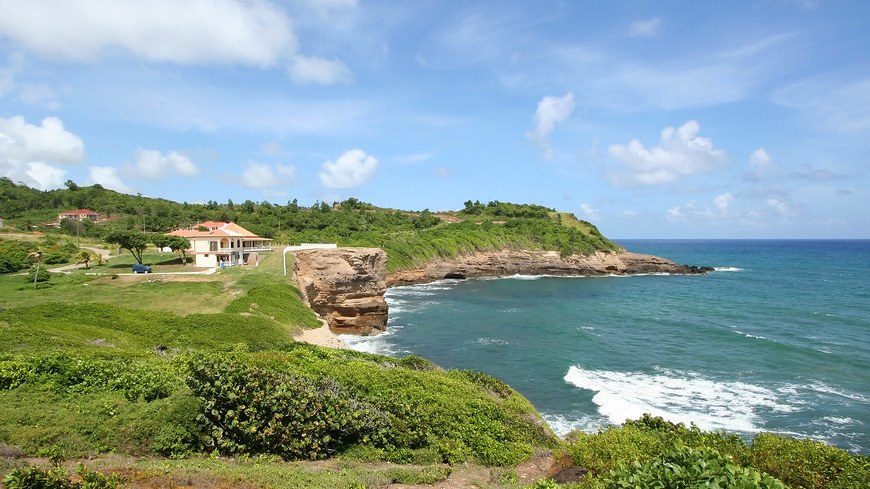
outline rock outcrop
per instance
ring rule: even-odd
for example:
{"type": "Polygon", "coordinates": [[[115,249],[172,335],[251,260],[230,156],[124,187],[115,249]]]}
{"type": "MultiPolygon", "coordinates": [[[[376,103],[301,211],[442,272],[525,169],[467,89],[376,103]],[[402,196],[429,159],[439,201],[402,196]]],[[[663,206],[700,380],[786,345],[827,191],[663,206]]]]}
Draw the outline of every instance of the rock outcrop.
{"type": "Polygon", "coordinates": [[[313,249],[294,252],[296,259],[296,276],[300,289],[311,308],[326,320],[331,330],[337,333],[349,333],[366,335],[378,333],[386,329],[388,307],[384,299],[387,257],[385,251],[375,248],[340,248],[336,249],[313,249]]]}
{"type": "Polygon", "coordinates": [[[517,250],[502,250],[491,252],[481,252],[428,262],[417,268],[395,272],[387,276],[386,283],[388,287],[430,282],[450,278],[501,277],[519,274],[525,275],[584,276],[623,275],[653,273],[686,274],[708,273],[713,268],[681,265],[660,257],[629,252],[625,251],[616,253],[597,252],[590,255],[575,255],[563,257],[557,252],[517,250]]]}

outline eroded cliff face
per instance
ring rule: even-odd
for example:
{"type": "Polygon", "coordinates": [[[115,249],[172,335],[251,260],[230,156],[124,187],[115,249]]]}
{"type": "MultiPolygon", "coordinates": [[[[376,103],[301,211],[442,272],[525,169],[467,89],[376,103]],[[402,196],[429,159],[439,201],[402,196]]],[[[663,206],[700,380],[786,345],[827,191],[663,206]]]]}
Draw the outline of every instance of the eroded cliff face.
{"type": "Polygon", "coordinates": [[[629,252],[609,253],[599,252],[589,255],[574,255],[562,258],[558,252],[517,250],[503,250],[492,252],[482,252],[441,260],[430,261],[417,268],[395,272],[389,275],[386,280],[387,287],[430,282],[447,278],[500,277],[519,274],[526,275],[583,276],[620,275],[652,273],[687,274],[707,273],[711,268],[681,265],[660,257],[629,252]]]}
{"type": "Polygon", "coordinates": [[[328,322],[331,331],[338,333],[349,333],[366,335],[378,333],[386,329],[388,307],[384,299],[387,257],[385,251],[375,248],[339,248],[303,250],[295,252],[297,281],[302,292],[312,309],[328,322]]]}

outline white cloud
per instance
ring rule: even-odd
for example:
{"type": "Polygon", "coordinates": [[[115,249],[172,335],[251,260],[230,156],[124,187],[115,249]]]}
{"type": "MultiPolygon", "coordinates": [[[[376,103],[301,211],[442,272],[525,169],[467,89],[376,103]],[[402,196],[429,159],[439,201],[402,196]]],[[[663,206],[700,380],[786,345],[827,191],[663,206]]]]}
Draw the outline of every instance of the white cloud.
{"type": "MultiPolygon", "coordinates": [[[[0,0],[0,40],[9,39],[18,49],[48,57],[80,61],[91,61],[106,57],[129,56],[155,62],[167,62],[183,64],[237,64],[269,68],[286,65],[288,74],[294,82],[304,84],[332,84],[351,81],[350,69],[341,61],[302,54],[289,16],[280,6],[269,0],[152,0],[145,2],[134,0],[45,0],[26,2],[0,0]]],[[[324,17],[335,11],[346,11],[357,4],[354,0],[331,0],[312,4],[324,17]]],[[[9,91],[10,73],[0,72],[0,89],[9,91]]],[[[42,87],[41,99],[54,95],[42,87]]]]}
{"type": "Polygon", "coordinates": [[[598,221],[600,218],[600,214],[598,210],[594,208],[591,204],[587,203],[581,203],[580,207],[583,213],[585,219],[589,221],[598,221]]]}
{"type": "Polygon", "coordinates": [[[810,124],[822,131],[834,133],[841,132],[870,132],[870,77],[855,79],[837,76],[811,78],[788,85],[775,93],[773,99],[775,103],[798,110],[810,124]]]}
{"type": "Polygon", "coordinates": [[[572,113],[575,107],[574,96],[572,91],[561,97],[545,96],[539,101],[534,118],[535,126],[533,130],[526,133],[526,137],[536,144],[542,152],[544,157],[551,160],[555,155],[550,139],[557,123],[565,122],[572,113]]]}
{"type": "Polygon", "coordinates": [[[768,167],[772,164],[773,161],[770,155],[765,148],[761,147],[754,151],[750,156],[750,164],[755,167],[760,169],[768,167]]]}
{"type": "Polygon", "coordinates": [[[274,142],[269,142],[261,145],[259,150],[264,154],[270,156],[279,156],[284,154],[284,149],[280,143],[274,142]]]}
{"type": "Polygon", "coordinates": [[[786,219],[795,215],[795,212],[787,202],[781,198],[771,197],[765,202],[769,208],[771,208],[775,213],[781,217],[786,219]]]}
{"type": "Polygon", "coordinates": [[[288,74],[293,81],[299,84],[313,84],[330,85],[338,83],[348,83],[351,79],[350,71],[346,65],[339,60],[329,59],[311,56],[298,55],[293,57],[290,65],[287,70],[288,74]]]}
{"type": "Polygon", "coordinates": [[[441,178],[448,178],[452,176],[454,172],[452,168],[448,167],[443,167],[443,166],[435,169],[435,175],[441,178]]]}
{"type": "Polygon", "coordinates": [[[319,174],[321,182],[324,186],[331,188],[343,189],[356,187],[368,181],[374,174],[378,166],[378,162],[376,158],[367,154],[363,151],[359,149],[353,149],[346,152],[334,161],[325,161],[319,174]]]}
{"type": "Polygon", "coordinates": [[[79,137],[65,129],[62,121],[55,117],[48,117],[42,120],[39,126],[28,124],[22,116],[14,116],[10,118],[0,118],[0,134],[4,134],[8,140],[0,150],[5,158],[31,161],[35,160],[59,163],[72,163],[80,161],[84,158],[84,144],[79,137]]]}
{"type": "Polygon", "coordinates": [[[90,180],[94,183],[99,184],[108,189],[114,190],[121,193],[132,194],[133,191],[130,187],[123,183],[119,175],[117,168],[109,166],[93,166],[89,168],[89,174],[90,180]]]}
{"type": "Polygon", "coordinates": [[[66,171],[48,164],[38,161],[27,163],[24,167],[24,172],[31,181],[36,183],[36,188],[45,189],[60,188],[65,179],[66,171]]]}
{"type": "Polygon", "coordinates": [[[613,144],[609,148],[609,154],[625,167],[614,171],[611,176],[614,182],[621,185],[654,185],[674,182],[681,177],[707,172],[724,162],[725,157],[724,152],[715,148],[711,139],[698,136],[700,125],[695,120],[690,120],[678,128],[668,127],[661,132],[661,137],[658,145],[648,149],[638,140],[633,140],[626,145],[613,144]]]}
{"type": "Polygon", "coordinates": [[[267,191],[271,191],[276,187],[290,184],[295,176],[295,167],[292,165],[280,165],[282,164],[271,165],[267,163],[260,163],[253,161],[249,161],[242,175],[242,181],[243,185],[249,188],[267,191]]]}
{"type": "Polygon", "coordinates": [[[628,31],[628,35],[631,37],[654,38],[659,34],[661,27],[661,19],[657,17],[649,19],[635,22],[631,24],[628,31]]]}
{"type": "Polygon", "coordinates": [[[729,209],[730,204],[734,201],[734,196],[729,192],[716,196],[713,201],[715,207],[719,210],[720,213],[727,213],[729,209]]]}
{"type": "Polygon", "coordinates": [[[38,125],[28,124],[22,116],[14,116],[10,118],[0,118],[0,175],[43,190],[60,187],[63,183],[66,171],[55,165],[80,162],[85,157],[84,144],[79,137],[65,129],[61,120],[54,117],[47,117],[38,125]]]}
{"type": "Polygon", "coordinates": [[[79,60],[95,59],[102,56],[126,53],[152,61],[166,61],[180,63],[238,63],[261,66],[271,66],[298,48],[289,17],[276,4],[263,0],[187,0],[183,2],[172,0],[80,0],[73,2],[65,0],[46,0],[22,2],[14,0],[0,0],[0,34],[29,50],[46,56],[79,60]]]}
{"type": "Polygon", "coordinates": [[[408,154],[395,156],[393,159],[395,162],[406,165],[411,165],[421,163],[429,160],[433,158],[434,154],[430,152],[422,152],[418,153],[408,154]]]}
{"type": "Polygon", "coordinates": [[[170,151],[164,154],[156,150],[140,149],[136,151],[134,162],[125,168],[125,174],[131,177],[160,181],[171,175],[187,176],[188,177],[199,174],[199,169],[188,157],[177,151],[170,151]]]}

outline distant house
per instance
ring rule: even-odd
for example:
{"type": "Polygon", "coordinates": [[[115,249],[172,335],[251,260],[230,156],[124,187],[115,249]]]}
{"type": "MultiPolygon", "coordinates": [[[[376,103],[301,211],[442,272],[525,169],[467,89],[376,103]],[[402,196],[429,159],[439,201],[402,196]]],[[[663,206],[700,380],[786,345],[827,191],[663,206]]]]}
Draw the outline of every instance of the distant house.
{"type": "Polygon", "coordinates": [[[68,211],[63,212],[58,215],[58,223],[65,219],[68,219],[78,221],[88,220],[95,221],[99,220],[99,216],[96,212],[86,209],[80,209],[76,210],[68,211]]]}
{"type": "Polygon", "coordinates": [[[206,221],[195,225],[190,229],[172,231],[169,235],[186,237],[190,241],[191,246],[188,252],[194,256],[194,265],[198,267],[219,267],[252,264],[256,264],[259,259],[259,252],[271,251],[271,239],[261,237],[234,223],[206,221]]]}

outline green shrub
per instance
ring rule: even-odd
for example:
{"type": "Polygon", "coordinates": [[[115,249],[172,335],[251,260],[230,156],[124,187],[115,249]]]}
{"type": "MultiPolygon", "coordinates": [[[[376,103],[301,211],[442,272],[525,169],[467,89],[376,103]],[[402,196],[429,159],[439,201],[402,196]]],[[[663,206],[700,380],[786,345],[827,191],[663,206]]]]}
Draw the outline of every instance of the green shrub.
{"type": "Polygon", "coordinates": [[[204,423],[209,433],[209,447],[229,454],[258,453],[276,454],[288,459],[313,459],[324,458],[346,447],[357,443],[383,445],[388,443],[390,425],[397,422],[386,413],[358,399],[344,387],[328,378],[314,379],[246,365],[237,356],[211,354],[192,357],[188,363],[188,385],[202,404],[202,412],[197,419],[204,423]]]}
{"type": "Polygon", "coordinates": [[[56,251],[45,254],[43,258],[43,263],[48,264],[60,264],[67,263],[70,259],[70,254],[60,251],[56,251]]]}
{"type": "Polygon", "coordinates": [[[77,357],[61,353],[36,356],[27,356],[0,362],[0,389],[12,389],[26,382],[31,382],[49,386],[65,392],[78,392],[89,389],[104,389],[121,391],[128,400],[135,401],[141,399],[147,402],[167,397],[179,384],[178,378],[170,371],[168,366],[150,362],[135,362],[124,358],[102,359],[91,357],[77,357]]]}
{"type": "Polygon", "coordinates": [[[57,468],[49,470],[34,466],[13,469],[2,481],[8,489],[115,489],[125,480],[117,474],[106,475],[96,471],[87,469],[84,465],[78,465],[77,474],[80,480],[72,481],[63,470],[57,468]]]}
{"type": "Polygon", "coordinates": [[[32,267],[28,273],[26,280],[29,283],[40,282],[46,282],[50,281],[51,275],[45,267],[32,267]]]}
{"type": "Polygon", "coordinates": [[[856,487],[850,484],[858,480],[870,481],[870,457],[852,455],[841,449],[829,446],[821,442],[810,440],[802,440],[763,432],[755,437],[751,446],[752,465],[780,479],[791,487],[809,489],[839,487],[856,487]]]}
{"type": "Polygon", "coordinates": [[[632,488],[709,488],[713,487],[751,489],[786,489],[782,482],[753,468],[743,467],[715,451],[702,448],[693,448],[677,443],[671,448],[650,461],[644,462],[636,461],[628,465],[622,464],[603,477],[604,487],[609,489],[632,488]]]}

